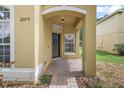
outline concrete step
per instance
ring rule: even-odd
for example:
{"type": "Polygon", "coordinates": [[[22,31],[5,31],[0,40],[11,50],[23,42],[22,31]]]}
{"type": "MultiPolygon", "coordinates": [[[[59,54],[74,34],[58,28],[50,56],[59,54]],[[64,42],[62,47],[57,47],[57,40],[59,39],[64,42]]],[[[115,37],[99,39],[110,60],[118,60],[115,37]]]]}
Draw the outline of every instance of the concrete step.
{"type": "Polygon", "coordinates": [[[35,73],[33,68],[3,68],[0,72],[1,75],[3,75],[3,81],[8,80],[12,80],[15,81],[13,80],[24,81],[34,81],[34,77],[35,73]]]}

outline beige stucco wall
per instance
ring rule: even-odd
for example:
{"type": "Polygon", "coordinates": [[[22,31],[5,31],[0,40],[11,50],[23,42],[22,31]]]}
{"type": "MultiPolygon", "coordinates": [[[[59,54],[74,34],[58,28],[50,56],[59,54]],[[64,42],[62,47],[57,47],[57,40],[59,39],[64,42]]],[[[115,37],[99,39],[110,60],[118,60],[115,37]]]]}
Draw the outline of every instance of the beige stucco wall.
{"type": "Polygon", "coordinates": [[[86,7],[87,13],[85,19],[85,24],[84,39],[84,50],[85,48],[84,53],[84,60],[85,70],[85,74],[89,76],[93,76],[96,75],[96,49],[95,51],[96,47],[96,23],[95,25],[96,21],[96,6],[88,6],[86,7]]]}
{"type": "Polygon", "coordinates": [[[113,49],[115,49],[114,45],[116,44],[123,43],[124,43],[124,38],[123,40],[124,34],[124,25],[123,27],[124,22],[123,17],[124,19],[124,13],[116,13],[116,14],[101,22],[97,24],[96,28],[97,30],[96,47],[97,50],[101,50],[101,46],[103,51],[113,52],[113,49]]]}
{"type": "MultiPolygon", "coordinates": [[[[43,22],[44,26],[44,30],[41,30],[40,31],[40,52],[39,50],[40,54],[40,62],[44,65],[43,69],[45,70],[52,60],[52,38],[51,25],[49,21],[44,19],[41,20],[45,20],[43,22]]],[[[42,29],[42,25],[41,28],[42,29]]]]}
{"type": "Polygon", "coordinates": [[[34,6],[15,6],[15,66],[18,67],[27,68],[34,67],[34,6]],[[20,21],[21,18],[25,18],[26,17],[30,17],[30,21],[20,21]]]}

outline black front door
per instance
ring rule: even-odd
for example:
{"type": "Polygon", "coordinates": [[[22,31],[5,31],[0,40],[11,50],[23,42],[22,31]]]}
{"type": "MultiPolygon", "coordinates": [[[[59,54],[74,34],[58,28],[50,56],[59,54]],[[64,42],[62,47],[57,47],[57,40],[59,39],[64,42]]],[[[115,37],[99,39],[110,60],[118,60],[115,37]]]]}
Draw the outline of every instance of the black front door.
{"type": "Polygon", "coordinates": [[[52,58],[60,57],[60,34],[56,33],[52,33],[52,58]]]}

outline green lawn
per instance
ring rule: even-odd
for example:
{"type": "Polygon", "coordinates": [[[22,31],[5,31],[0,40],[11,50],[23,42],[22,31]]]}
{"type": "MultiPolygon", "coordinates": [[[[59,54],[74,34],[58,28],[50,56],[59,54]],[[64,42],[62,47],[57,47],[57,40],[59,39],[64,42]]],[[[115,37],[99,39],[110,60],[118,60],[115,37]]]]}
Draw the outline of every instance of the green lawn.
{"type": "MultiPolygon", "coordinates": [[[[121,64],[124,64],[124,56],[113,55],[113,54],[108,52],[102,51],[98,51],[97,49],[96,54],[96,59],[97,61],[110,62],[121,64]]],[[[80,55],[82,52],[82,48],[80,48],[80,55]]]]}

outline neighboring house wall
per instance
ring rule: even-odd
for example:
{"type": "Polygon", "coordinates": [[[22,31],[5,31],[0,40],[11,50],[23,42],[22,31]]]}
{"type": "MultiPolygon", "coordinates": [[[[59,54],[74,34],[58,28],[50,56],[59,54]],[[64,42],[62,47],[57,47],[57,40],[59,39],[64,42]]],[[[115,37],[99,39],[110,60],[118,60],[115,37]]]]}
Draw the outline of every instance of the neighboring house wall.
{"type": "Polygon", "coordinates": [[[119,26],[120,28],[119,23],[119,14],[118,13],[112,16],[97,24],[96,28],[97,30],[97,36],[96,41],[97,41],[96,45],[96,49],[99,50],[107,51],[112,52],[113,52],[114,47],[115,49],[114,45],[118,43],[119,37],[118,38],[119,32],[119,26]]]}
{"type": "Polygon", "coordinates": [[[118,39],[119,37],[118,42],[120,44],[124,44],[124,12],[121,13],[117,16],[119,16],[118,20],[119,18],[118,23],[119,23],[118,26],[119,24],[119,28],[118,39]]]}
{"type": "Polygon", "coordinates": [[[34,63],[34,6],[15,6],[15,67],[27,68],[31,68],[35,66],[34,63]],[[21,18],[25,18],[26,17],[30,17],[30,21],[21,21],[21,18]]]}

